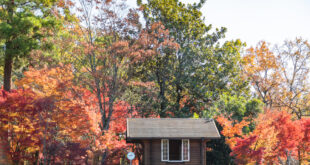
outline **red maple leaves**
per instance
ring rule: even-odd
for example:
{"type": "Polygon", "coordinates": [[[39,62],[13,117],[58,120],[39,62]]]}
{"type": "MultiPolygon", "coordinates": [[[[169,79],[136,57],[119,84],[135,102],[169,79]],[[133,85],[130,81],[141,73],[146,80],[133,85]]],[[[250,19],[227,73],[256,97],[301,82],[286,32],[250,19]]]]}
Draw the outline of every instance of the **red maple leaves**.
{"type": "Polygon", "coordinates": [[[303,161],[309,157],[310,146],[309,135],[309,125],[310,119],[295,120],[292,115],[284,111],[272,111],[267,111],[266,113],[260,114],[258,118],[254,122],[256,126],[252,132],[248,134],[242,133],[242,128],[247,125],[246,119],[240,122],[235,121],[234,123],[223,117],[217,117],[223,128],[222,134],[226,137],[226,142],[231,147],[232,151],[231,155],[236,157],[236,161],[240,164],[263,163],[269,163],[276,162],[280,159],[287,159],[288,153],[297,160],[303,161]]]}

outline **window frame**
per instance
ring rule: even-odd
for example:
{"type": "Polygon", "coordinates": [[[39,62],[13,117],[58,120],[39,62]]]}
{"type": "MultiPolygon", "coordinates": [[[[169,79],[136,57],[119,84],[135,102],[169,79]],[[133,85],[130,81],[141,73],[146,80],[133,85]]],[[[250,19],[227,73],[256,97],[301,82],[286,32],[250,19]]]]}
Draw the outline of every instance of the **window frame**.
{"type": "MultiPolygon", "coordinates": [[[[169,151],[169,139],[162,139],[161,140],[161,161],[164,162],[189,162],[190,160],[190,139],[181,139],[181,160],[169,160],[169,153],[170,155],[169,151]],[[188,152],[187,155],[188,155],[188,159],[186,160],[184,160],[184,154],[183,152],[184,141],[187,141],[188,152]],[[166,145],[167,149],[167,158],[166,160],[162,159],[164,158],[164,147],[163,149],[164,145],[164,141],[168,142],[167,143],[167,147],[166,145]]],[[[174,139],[170,139],[171,140],[172,140],[174,139]]]]}
{"type": "Polygon", "coordinates": [[[167,139],[161,139],[161,161],[169,161],[169,140],[167,139]],[[164,154],[163,150],[164,151],[163,145],[164,147],[164,141],[167,141],[167,160],[162,159],[164,158],[163,154],[164,154]]]}
{"type": "Polygon", "coordinates": [[[182,157],[182,161],[186,162],[190,161],[190,140],[188,139],[182,139],[182,145],[181,143],[182,147],[182,153],[181,151],[182,157]],[[188,152],[187,155],[188,159],[186,160],[184,160],[184,155],[183,150],[184,152],[183,148],[184,144],[183,145],[184,141],[187,141],[187,146],[188,144],[187,149],[188,147],[187,152],[188,152]]]}

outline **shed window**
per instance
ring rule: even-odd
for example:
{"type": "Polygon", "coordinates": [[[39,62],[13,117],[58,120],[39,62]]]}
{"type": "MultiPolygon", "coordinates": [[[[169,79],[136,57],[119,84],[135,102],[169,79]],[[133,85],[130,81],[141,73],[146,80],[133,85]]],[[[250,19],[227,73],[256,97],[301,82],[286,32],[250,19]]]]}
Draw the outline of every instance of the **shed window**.
{"type": "Polygon", "coordinates": [[[181,147],[182,141],[180,140],[169,140],[169,160],[182,160],[181,155],[181,151],[182,145],[181,147]]]}
{"type": "Polygon", "coordinates": [[[189,148],[190,150],[189,139],[176,140],[162,139],[161,144],[161,155],[162,161],[172,161],[170,162],[177,161],[189,161],[190,155],[189,148]]]}

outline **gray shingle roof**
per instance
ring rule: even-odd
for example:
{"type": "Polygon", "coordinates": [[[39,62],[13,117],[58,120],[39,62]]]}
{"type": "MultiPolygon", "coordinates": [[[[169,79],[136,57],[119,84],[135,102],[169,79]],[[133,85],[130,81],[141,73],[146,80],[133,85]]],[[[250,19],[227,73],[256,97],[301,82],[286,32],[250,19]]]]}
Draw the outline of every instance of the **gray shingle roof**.
{"type": "Polygon", "coordinates": [[[220,136],[213,119],[203,119],[181,118],[127,118],[127,140],[136,139],[148,139],[171,138],[189,138],[193,139],[208,138],[220,138],[220,136]]]}

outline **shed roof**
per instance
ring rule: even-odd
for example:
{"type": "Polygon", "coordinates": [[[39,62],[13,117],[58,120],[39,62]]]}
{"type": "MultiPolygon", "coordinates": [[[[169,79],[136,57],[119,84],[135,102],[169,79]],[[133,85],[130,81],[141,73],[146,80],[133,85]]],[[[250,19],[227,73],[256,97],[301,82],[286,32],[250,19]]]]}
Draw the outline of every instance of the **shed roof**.
{"type": "Polygon", "coordinates": [[[151,139],[170,138],[188,138],[192,139],[209,138],[220,138],[219,133],[213,119],[208,119],[178,118],[127,118],[127,140],[151,139]]]}

